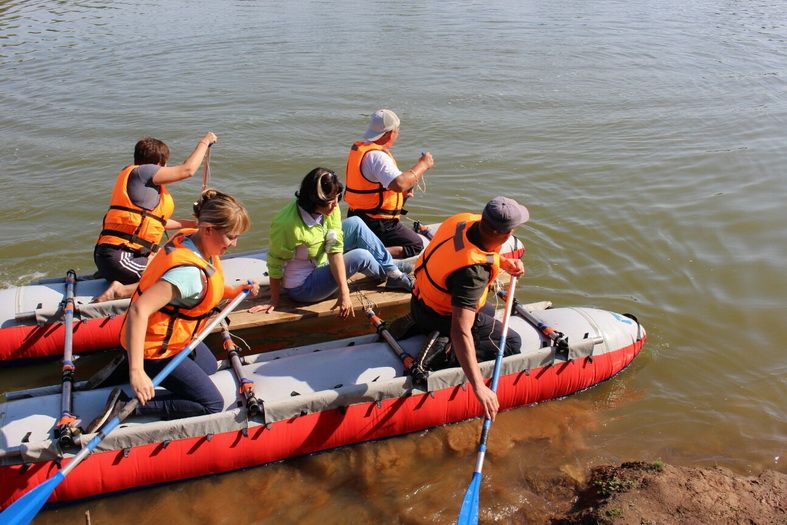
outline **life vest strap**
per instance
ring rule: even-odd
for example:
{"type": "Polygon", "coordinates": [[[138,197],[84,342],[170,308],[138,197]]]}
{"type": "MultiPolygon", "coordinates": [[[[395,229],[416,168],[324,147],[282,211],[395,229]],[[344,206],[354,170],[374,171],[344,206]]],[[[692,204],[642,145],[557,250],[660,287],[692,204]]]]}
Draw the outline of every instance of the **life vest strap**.
{"type": "Polygon", "coordinates": [[[174,318],[192,321],[199,321],[208,317],[214,314],[214,309],[202,315],[192,316],[182,313],[180,307],[171,306],[167,305],[167,306],[162,307],[159,311],[173,318],[174,318]]]}
{"type": "Polygon", "coordinates": [[[167,329],[158,354],[162,355],[166,353],[168,349],[169,342],[174,332],[175,322],[175,317],[171,316],[168,321],[167,325],[167,329]]]}
{"type": "Polygon", "coordinates": [[[144,249],[140,250],[136,250],[142,255],[147,255],[150,253],[155,253],[159,250],[160,246],[159,244],[148,241],[138,236],[138,235],[111,229],[105,229],[101,231],[101,236],[112,236],[121,238],[133,244],[139,244],[144,249]]]}
{"type": "MultiPolygon", "coordinates": [[[[417,272],[423,272],[431,284],[440,291],[446,294],[450,294],[450,291],[436,282],[427,269],[427,263],[440,247],[453,239],[449,237],[433,247],[430,245],[424,253],[422,259],[422,264],[414,269],[414,274],[418,277],[417,272]]],[[[414,295],[419,298],[419,294],[414,289],[414,295]]]]}
{"type": "Polygon", "coordinates": [[[387,190],[385,190],[381,185],[380,188],[374,189],[365,190],[361,190],[355,189],[348,187],[345,188],[345,192],[360,194],[378,194],[382,193],[387,190]]]}
{"type": "Polygon", "coordinates": [[[378,207],[376,208],[366,208],[362,209],[356,208],[351,208],[350,211],[355,212],[359,212],[370,215],[371,214],[376,214],[399,215],[407,215],[409,211],[403,208],[391,210],[378,207]]]}
{"type": "Polygon", "coordinates": [[[162,226],[166,225],[167,220],[162,217],[158,215],[154,214],[147,210],[128,207],[123,206],[119,205],[110,205],[109,210],[113,209],[127,212],[131,213],[135,213],[145,218],[150,218],[155,220],[159,222],[162,226]]]}

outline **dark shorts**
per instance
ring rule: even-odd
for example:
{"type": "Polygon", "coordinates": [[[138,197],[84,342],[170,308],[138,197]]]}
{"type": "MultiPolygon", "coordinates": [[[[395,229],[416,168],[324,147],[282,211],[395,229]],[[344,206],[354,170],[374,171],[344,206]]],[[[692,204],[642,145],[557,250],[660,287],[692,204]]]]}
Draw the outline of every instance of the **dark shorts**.
{"type": "Polygon", "coordinates": [[[110,245],[103,244],[95,246],[94,253],[94,261],[98,270],[95,275],[110,281],[117,281],[123,284],[132,284],[138,282],[148,262],[148,256],[143,256],[133,251],[121,247],[110,245]]]}
{"type": "MultiPolygon", "coordinates": [[[[478,362],[488,361],[496,358],[498,345],[502,334],[502,324],[494,318],[494,309],[488,302],[476,315],[475,321],[471,329],[471,333],[473,338],[478,362]]],[[[428,334],[435,330],[439,331],[440,335],[450,337],[451,321],[451,315],[444,316],[437,313],[413,296],[411,300],[411,312],[416,325],[416,329],[419,333],[428,334]]],[[[521,343],[521,336],[509,327],[504,352],[504,356],[520,353],[521,343]]]]}
{"type": "Polygon", "coordinates": [[[407,227],[401,223],[399,219],[380,219],[370,218],[364,214],[353,210],[348,210],[348,217],[353,216],[359,216],[376,236],[382,241],[384,246],[388,247],[401,246],[404,251],[403,258],[408,258],[419,254],[423,249],[423,243],[421,237],[412,229],[407,227]]]}

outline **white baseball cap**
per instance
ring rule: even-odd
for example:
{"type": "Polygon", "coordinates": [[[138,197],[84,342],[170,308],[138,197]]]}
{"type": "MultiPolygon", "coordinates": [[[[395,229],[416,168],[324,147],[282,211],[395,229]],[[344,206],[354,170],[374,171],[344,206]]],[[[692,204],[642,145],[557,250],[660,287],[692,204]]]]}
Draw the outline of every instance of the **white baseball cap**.
{"type": "Polygon", "coordinates": [[[368,141],[373,141],[377,140],[387,132],[397,129],[400,125],[400,121],[397,115],[392,111],[388,109],[381,109],[374,112],[371,117],[369,127],[363,135],[363,138],[368,141]]]}

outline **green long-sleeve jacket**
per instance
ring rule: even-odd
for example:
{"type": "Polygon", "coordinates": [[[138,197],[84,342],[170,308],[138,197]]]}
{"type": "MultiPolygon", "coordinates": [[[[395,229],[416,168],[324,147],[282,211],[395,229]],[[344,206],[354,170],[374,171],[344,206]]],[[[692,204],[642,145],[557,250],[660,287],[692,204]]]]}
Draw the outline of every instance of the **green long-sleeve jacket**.
{"type": "Polygon", "coordinates": [[[284,264],[293,258],[297,247],[303,245],[307,246],[309,259],[317,266],[327,265],[327,253],[343,253],[343,240],[341,212],[338,205],[330,215],[325,217],[322,225],[307,226],[302,217],[296,199],[289,204],[285,207],[274,217],[270,227],[268,260],[267,258],[269,277],[274,278],[283,278],[284,264]],[[326,237],[329,231],[335,231],[336,240],[326,252],[326,237]]]}

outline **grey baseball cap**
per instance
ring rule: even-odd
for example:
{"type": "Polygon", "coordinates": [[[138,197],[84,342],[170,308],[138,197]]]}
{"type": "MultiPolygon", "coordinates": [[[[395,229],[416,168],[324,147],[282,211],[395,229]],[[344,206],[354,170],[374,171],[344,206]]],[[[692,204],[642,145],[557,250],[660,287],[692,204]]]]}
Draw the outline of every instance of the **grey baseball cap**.
{"type": "Polygon", "coordinates": [[[363,135],[363,138],[368,141],[374,141],[379,139],[384,134],[400,127],[400,121],[397,115],[392,111],[388,109],[381,109],[374,112],[371,117],[369,127],[363,135]]]}
{"type": "Polygon", "coordinates": [[[498,232],[507,232],[528,221],[529,217],[529,212],[526,207],[507,197],[498,196],[487,203],[482,212],[482,220],[488,225],[498,232]]]}

